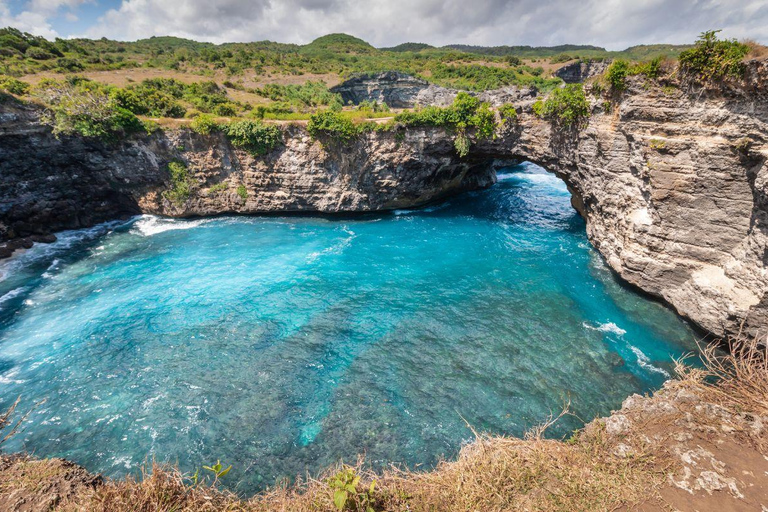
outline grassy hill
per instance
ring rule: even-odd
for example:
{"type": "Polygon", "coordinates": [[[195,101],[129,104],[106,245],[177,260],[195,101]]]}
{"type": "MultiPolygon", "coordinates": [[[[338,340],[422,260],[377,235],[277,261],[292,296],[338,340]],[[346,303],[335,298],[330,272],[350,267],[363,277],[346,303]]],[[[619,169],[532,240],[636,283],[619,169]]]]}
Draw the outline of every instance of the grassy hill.
{"type": "Polygon", "coordinates": [[[391,70],[412,74],[441,85],[470,90],[482,90],[511,85],[534,85],[543,90],[551,89],[560,82],[550,74],[558,65],[574,59],[619,57],[631,60],[647,60],[660,55],[675,57],[685,46],[649,45],[632,47],[622,52],[610,52],[597,46],[563,45],[550,47],[449,45],[439,48],[423,43],[406,43],[390,48],[377,49],[362,39],[346,34],[331,34],[320,37],[306,45],[286,44],[269,41],[217,44],[201,42],[172,36],[154,37],[131,42],[114,41],[104,38],[96,40],[80,39],[50,41],[10,28],[0,29],[0,75],[18,77],[43,73],[76,73],[140,69],[171,73],[181,73],[213,78],[221,84],[228,82],[247,89],[248,84],[279,83],[304,83],[297,77],[307,76],[337,82],[355,73],[372,73],[391,70]]]}

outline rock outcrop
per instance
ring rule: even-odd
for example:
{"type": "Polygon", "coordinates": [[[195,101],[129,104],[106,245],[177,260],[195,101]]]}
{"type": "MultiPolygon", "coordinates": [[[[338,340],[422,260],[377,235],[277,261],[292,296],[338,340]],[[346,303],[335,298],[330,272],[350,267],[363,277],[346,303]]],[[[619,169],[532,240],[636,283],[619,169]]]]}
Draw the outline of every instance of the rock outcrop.
{"type": "Polygon", "coordinates": [[[587,126],[577,131],[557,128],[530,113],[535,92],[510,90],[483,94],[483,99],[498,104],[513,100],[521,111],[518,124],[507,124],[494,140],[476,141],[466,159],[456,156],[451,133],[439,128],[415,128],[370,132],[346,146],[312,140],[301,125],[284,129],[284,144],[260,159],[232,147],[222,135],[200,135],[187,130],[171,130],[109,146],[74,138],[57,139],[35,121],[35,112],[18,108],[3,115],[16,117],[0,129],[0,240],[46,234],[60,229],[81,227],[122,215],[143,212],[175,216],[195,216],[228,213],[378,211],[422,205],[457,192],[489,186],[494,182],[493,160],[527,159],[541,164],[565,180],[573,195],[573,204],[587,220],[588,237],[613,269],[628,282],[661,299],[704,330],[718,336],[757,331],[768,323],[768,138],[767,63],[751,63],[749,79],[738,86],[696,90],[681,84],[651,84],[630,82],[628,90],[607,107],[601,97],[592,99],[593,114],[587,126]],[[189,199],[176,205],[162,195],[171,184],[166,165],[175,158],[185,162],[196,184],[189,199]]]}
{"type": "Polygon", "coordinates": [[[600,61],[587,60],[585,61],[579,61],[568,64],[560,68],[554,72],[554,76],[560,78],[567,83],[582,83],[591,78],[599,75],[606,71],[611,61],[600,60],[600,61]]]}
{"type": "Polygon", "coordinates": [[[368,74],[355,76],[331,89],[331,91],[340,94],[344,104],[352,104],[357,105],[364,101],[372,102],[385,103],[392,108],[411,108],[417,105],[432,105],[443,106],[451,104],[456,95],[457,91],[428,83],[424,80],[402,73],[392,71],[372,75],[368,74]]]}

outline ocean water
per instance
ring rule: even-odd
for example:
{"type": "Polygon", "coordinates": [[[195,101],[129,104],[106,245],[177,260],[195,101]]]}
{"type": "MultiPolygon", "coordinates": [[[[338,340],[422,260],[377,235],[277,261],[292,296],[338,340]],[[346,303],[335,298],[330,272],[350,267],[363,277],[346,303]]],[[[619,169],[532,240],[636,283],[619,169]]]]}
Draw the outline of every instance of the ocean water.
{"type": "Polygon", "coordinates": [[[672,372],[672,359],[695,349],[695,334],[670,311],[621,285],[586,239],[584,222],[570,206],[568,192],[558,179],[532,163],[501,170],[497,186],[423,209],[349,218],[293,217],[228,217],[200,220],[169,220],[149,216],[62,234],[58,243],[38,246],[0,265],[0,407],[22,396],[22,410],[44,399],[5,450],[27,450],[39,456],[61,456],[113,477],[137,472],[146,460],[170,461],[189,472],[218,460],[233,467],[224,484],[248,494],[287,477],[315,473],[341,459],[353,462],[362,453],[373,468],[395,463],[424,468],[456,453],[478,431],[519,435],[557,413],[570,401],[571,412],[548,432],[563,437],[586,421],[619,407],[625,397],[657,389],[672,372]]]}

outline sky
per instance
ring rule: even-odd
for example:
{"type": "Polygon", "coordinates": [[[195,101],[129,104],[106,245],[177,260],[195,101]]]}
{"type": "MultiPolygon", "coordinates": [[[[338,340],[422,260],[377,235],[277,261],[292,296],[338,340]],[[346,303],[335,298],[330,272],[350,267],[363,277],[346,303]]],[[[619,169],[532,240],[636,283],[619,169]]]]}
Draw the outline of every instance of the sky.
{"type": "Polygon", "coordinates": [[[721,29],[724,36],[768,43],[768,0],[386,0],[0,0],[0,27],[9,26],[49,38],[85,37],[133,40],[158,35],[170,35],[217,43],[268,40],[303,44],[328,33],[344,32],[361,38],[378,47],[390,46],[405,42],[423,42],[438,46],[453,43],[485,45],[526,45],[591,44],[617,51],[636,44],[665,43],[691,43],[704,30],[721,29]]]}

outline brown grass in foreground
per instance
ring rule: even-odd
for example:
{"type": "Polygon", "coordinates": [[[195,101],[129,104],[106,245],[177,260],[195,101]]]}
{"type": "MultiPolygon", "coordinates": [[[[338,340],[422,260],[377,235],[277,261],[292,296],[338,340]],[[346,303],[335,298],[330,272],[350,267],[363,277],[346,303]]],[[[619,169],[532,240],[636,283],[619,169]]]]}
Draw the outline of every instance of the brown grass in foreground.
{"type": "MultiPolygon", "coordinates": [[[[670,450],[669,436],[675,435],[673,426],[688,422],[683,428],[689,431],[691,420],[706,433],[722,428],[723,417],[768,416],[768,352],[753,342],[736,341],[728,355],[711,347],[703,351],[704,368],[696,369],[679,365],[680,379],[652,397],[642,399],[641,413],[633,417],[633,407],[622,409],[620,416],[634,418],[616,430],[617,417],[594,421],[568,441],[544,440],[541,428],[522,439],[478,434],[476,440],[463,448],[457,460],[443,462],[432,471],[416,472],[393,469],[377,475],[363,470],[361,465],[332,467],[325,475],[289,486],[278,486],[245,501],[208,483],[192,484],[190,478],[171,467],[155,465],[141,478],[102,482],[92,476],[81,485],[56,486],[56,478],[70,483],[86,472],[82,469],[59,460],[36,460],[25,457],[0,457],[0,503],[19,503],[18,495],[29,492],[28,505],[40,504],[42,508],[27,508],[22,510],[103,511],[107,512],[206,511],[430,511],[567,511],[632,509],[644,503],[665,501],[662,495],[681,463],[670,450]],[[680,402],[679,411],[669,415],[670,395],[680,402]],[[654,408],[665,411],[663,420],[655,421],[654,408]],[[54,498],[41,496],[53,489],[59,493],[54,498]],[[3,499],[13,495],[17,501],[3,499]]],[[[765,454],[766,436],[762,430],[733,429],[739,443],[765,454]]]]}

